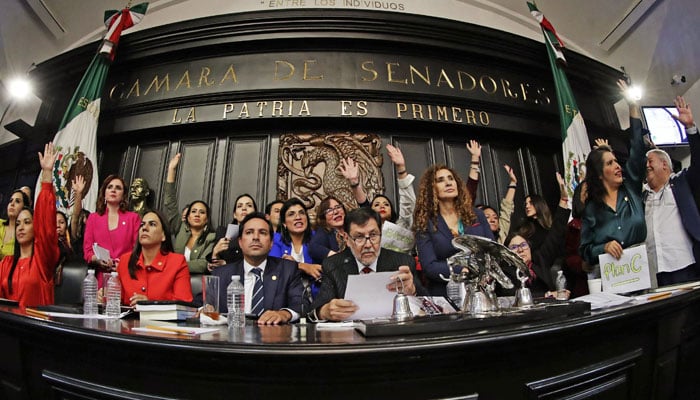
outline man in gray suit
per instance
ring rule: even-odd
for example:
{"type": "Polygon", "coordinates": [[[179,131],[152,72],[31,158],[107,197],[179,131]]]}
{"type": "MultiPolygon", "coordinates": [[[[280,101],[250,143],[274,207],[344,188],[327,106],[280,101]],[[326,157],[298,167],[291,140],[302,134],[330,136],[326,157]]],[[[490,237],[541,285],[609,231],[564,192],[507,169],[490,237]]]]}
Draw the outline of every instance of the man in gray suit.
{"type": "Polygon", "coordinates": [[[363,207],[352,211],[346,214],[344,224],[347,247],[344,251],[325,259],[322,264],[323,272],[320,291],[313,303],[309,319],[316,320],[342,321],[349,319],[357,310],[357,306],[351,301],[343,299],[347,284],[348,275],[355,275],[365,273],[392,271],[398,271],[391,283],[387,285],[387,290],[397,291],[397,277],[403,282],[404,293],[409,295],[426,294],[424,289],[415,277],[415,259],[409,255],[381,248],[381,218],[373,209],[363,207]]]}

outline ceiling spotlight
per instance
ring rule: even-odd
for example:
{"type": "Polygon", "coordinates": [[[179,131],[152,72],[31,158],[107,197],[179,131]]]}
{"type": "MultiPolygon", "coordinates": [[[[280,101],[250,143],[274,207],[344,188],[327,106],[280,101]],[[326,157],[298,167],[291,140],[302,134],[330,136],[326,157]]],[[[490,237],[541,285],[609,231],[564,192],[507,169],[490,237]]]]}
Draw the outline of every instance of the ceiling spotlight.
{"type": "Polygon", "coordinates": [[[686,82],[686,78],[685,75],[677,74],[672,76],[671,85],[673,86],[677,86],[685,83],[686,82]]]}
{"type": "Polygon", "coordinates": [[[26,79],[22,78],[15,78],[8,82],[8,91],[10,95],[14,98],[19,99],[23,99],[27,97],[31,92],[31,86],[30,82],[26,79]]]}
{"type": "Polygon", "coordinates": [[[633,101],[637,101],[641,100],[643,92],[641,87],[636,85],[633,85],[628,88],[624,96],[633,101]]]}

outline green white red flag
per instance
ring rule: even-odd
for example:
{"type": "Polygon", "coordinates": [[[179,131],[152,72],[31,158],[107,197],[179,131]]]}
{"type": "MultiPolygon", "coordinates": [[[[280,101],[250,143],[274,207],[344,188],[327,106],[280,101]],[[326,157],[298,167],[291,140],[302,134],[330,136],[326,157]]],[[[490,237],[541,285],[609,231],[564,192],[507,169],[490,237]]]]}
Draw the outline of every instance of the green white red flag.
{"type": "MultiPolygon", "coordinates": [[[[101,97],[110,65],[114,58],[117,45],[122,31],[141,21],[147,9],[148,3],[141,3],[132,7],[119,10],[109,10],[105,12],[105,21],[108,31],[100,46],[99,50],[92,60],[70,102],[53,141],[59,154],[55,163],[53,175],[57,201],[57,208],[67,210],[72,207],[74,197],[71,190],[71,180],[80,175],[85,178],[85,190],[83,194],[83,205],[92,210],[96,204],[99,181],[97,174],[96,136],[100,111],[101,97]]],[[[40,187],[40,178],[37,183],[36,193],[38,194],[40,187]]]]}
{"type": "Polygon", "coordinates": [[[565,172],[564,176],[569,194],[569,203],[573,197],[573,192],[585,170],[585,159],[591,149],[584,121],[580,113],[564,70],[566,63],[562,50],[564,46],[562,42],[558,37],[552,25],[537,8],[534,3],[527,2],[530,12],[540,24],[544,35],[547,51],[554,80],[560,119],[562,139],[562,147],[565,172]]]}

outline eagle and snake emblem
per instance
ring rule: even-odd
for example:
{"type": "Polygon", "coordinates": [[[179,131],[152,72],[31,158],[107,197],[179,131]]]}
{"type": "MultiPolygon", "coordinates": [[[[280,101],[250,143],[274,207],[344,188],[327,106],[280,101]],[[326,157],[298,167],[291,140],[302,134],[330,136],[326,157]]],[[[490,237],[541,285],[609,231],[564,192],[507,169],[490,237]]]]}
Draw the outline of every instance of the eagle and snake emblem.
{"type": "Polygon", "coordinates": [[[358,164],[360,181],[370,200],[377,194],[383,193],[384,187],[381,169],[383,162],[381,151],[381,140],[377,135],[360,133],[338,133],[334,134],[283,134],[280,139],[278,171],[278,193],[281,198],[299,198],[311,210],[327,196],[333,196],[340,200],[347,209],[357,208],[357,204],[347,181],[340,171],[341,159],[352,158],[358,164]]]}

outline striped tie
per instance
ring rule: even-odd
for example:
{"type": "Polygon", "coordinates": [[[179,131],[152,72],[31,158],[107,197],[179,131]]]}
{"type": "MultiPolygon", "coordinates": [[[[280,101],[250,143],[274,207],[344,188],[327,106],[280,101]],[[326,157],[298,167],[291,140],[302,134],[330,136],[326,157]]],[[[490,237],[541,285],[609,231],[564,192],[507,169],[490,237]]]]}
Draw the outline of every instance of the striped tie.
{"type": "Polygon", "coordinates": [[[255,282],[253,288],[253,294],[251,304],[251,314],[258,316],[262,314],[264,310],[264,299],[262,277],[262,270],[259,268],[254,268],[250,271],[255,275],[255,282]]]}

